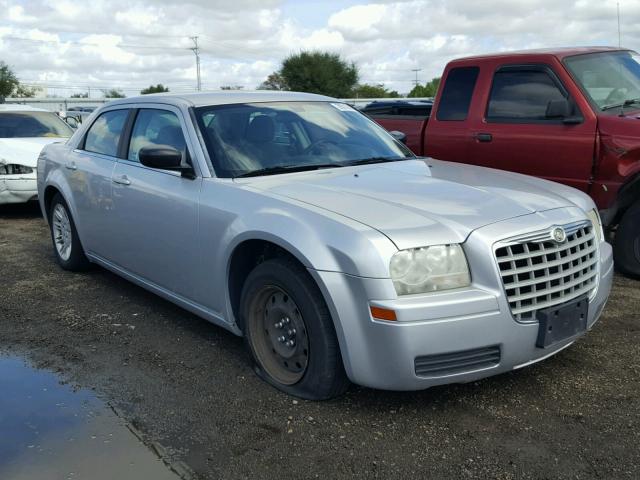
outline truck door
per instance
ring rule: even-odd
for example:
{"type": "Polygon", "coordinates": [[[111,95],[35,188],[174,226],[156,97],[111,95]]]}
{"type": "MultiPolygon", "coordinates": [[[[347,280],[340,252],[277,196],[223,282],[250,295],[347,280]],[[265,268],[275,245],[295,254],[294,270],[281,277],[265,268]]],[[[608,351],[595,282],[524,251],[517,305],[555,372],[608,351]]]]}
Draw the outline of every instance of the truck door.
{"type": "Polygon", "coordinates": [[[592,168],[596,130],[596,121],[591,114],[585,116],[551,67],[545,64],[507,65],[499,67],[494,73],[484,113],[471,119],[471,144],[468,163],[475,164],[532,175],[563,183],[587,191],[592,168]],[[563,100],[568,100],[569,109],[563,117],[552,111],[549,105],[563,100]]]}

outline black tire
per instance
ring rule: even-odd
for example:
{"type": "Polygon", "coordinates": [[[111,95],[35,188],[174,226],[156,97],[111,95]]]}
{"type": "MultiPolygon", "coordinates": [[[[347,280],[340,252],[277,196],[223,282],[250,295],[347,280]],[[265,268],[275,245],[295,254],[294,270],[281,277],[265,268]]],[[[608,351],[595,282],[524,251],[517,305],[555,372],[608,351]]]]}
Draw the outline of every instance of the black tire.
{"type": "Polygon", "coordinates": [[[624,274],[633,278],[640,279],[640,202],[635,202],[624,214],[619,224],[615,234],[614,245],[614,258],[617,269],[624,274]]]}
{"type": "Polygon", "coordinates": [[[85,254],[77,233],[76,227],[70,211],[63,197],[58,192],[52,199],[48,213],[50,230],[54,254],[58,263],[63,269],[71,271],[86,271],[92,266],[85,254]],[[70,251],[66,254],[61,254],[56,244],[56,213],[59,209],[63,209],[68,219],[69,232],[67,232],[70,243],[70,251]]]}
{"type": "MultiPolygon", "coordinates": [[[[281,391],[302,398],[312,400],[325,400],[345,393],[350,383],[345,373],[337,337],[329,310],[317,286],[304,267],[292,259],[283,257],[268,260],[258,265],[248,276],[241,294],[240,314],[245,334],[245,342],[253,360],[256,374],[281,391]],[[284,314],[275,307],[269,311],[277,296],[281,297],[277,305],[291,302],[297,314],[291,325],[296,321],[300,331],[294,334],[296,346],[291,348],[297,351],[295,358],[300,358],[305,367],[289,374],[282,364],[286,364],[286,358],[279,355],[280,349],[285,349],[268,333],[274,318],[284,314]],[[281,380],[284,374],[286,381],[281,380]],[[301,352],[303,346],[308,347],[301,352]]],[[[285,326],[281,332],[286,335],[285,326]]]]}

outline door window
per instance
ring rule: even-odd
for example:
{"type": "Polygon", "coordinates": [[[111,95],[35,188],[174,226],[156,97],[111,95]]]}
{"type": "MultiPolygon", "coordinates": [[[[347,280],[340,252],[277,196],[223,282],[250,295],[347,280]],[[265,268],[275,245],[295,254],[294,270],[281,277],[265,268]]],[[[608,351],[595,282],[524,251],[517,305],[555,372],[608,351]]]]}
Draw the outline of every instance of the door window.
{"type": "Polygon", "coordinates": [[[112,110],[101,114],[91,126],[86,135],[84,145],[84,150],[95,153],[116,157],[118,152],[118,147],[123,128],[130,110],[112,110]]]}
{"type": "Polygon", "coordinates": [[[137,115],[133,129],[127,158],[132,161],[139,162],[139,152],[143,147],[163,145],[172,147],[184,154],[186,151],[186,143],[179,120],[176,114],[170,111],[154,109],[140,109],[137,115]]]}
{"type": "Polygon", "coordinates": [[[565,96],[549,73],[543,70],[509,70],[495,72],[487,112],[487,120],[512,120],[557,121],[546,118],[546,112],[548,103],[553,100],[563,100],[565,96]]]}
{"type": "Polygon", "coordinates": [[[447,77],[446,82],[440,100],[438,110],[436,116],[439,121],[464,121],[467,117],[473,93],[479,72],[479,67],[461,67],[451,69],[447,77]]]}

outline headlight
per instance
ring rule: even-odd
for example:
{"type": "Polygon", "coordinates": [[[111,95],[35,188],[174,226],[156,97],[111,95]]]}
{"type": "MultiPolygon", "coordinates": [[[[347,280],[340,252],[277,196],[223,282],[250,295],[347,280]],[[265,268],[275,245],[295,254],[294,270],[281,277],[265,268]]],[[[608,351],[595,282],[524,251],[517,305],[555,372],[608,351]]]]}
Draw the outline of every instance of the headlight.
{"type": "Polygon", "coordinates": [[[0,175],[9,175],[28,174],[33,173],[34,169],[23,165],[13,164],[0,164],[0,175]]]}
{"type": "Polygon", "coordinates": [[[404,295],[424,293],[463,287],[470,285],[470,275],[465,255],[460,245],[442,245],[403,250],[396,253],[392,258],[390,264],[390,273],[395,288],[398,295],[404,295]]]}
{"type": "Polygon", "coordinates": [[[601,220],[599,214],[596,209],[591,209],[587,214],[587,216],[591,222],[593,226],[594,230],[594,235],[598,238],[600,242],[604,241],[604,232],[601,220]]]}

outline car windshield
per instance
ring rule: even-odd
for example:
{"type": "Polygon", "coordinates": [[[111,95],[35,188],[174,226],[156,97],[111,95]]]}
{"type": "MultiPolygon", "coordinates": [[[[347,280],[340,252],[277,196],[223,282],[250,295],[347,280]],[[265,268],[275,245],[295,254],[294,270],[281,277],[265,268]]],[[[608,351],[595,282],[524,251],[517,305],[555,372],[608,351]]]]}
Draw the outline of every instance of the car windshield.
{"type": "Polygon", "coordinates": [[[410,150],[392,138],[386,131],[349,105],[336,102],[272,102],[268,103],[239,104],[198,108],[196,116],[216,172],[219,177],[232,177],[282,173],[320,168],[338,167],[363,163],[391,161],[414,157],[410,150]]]}
{"type": "Polygon", "coordinates": [[[606,110],[616,107],[624,107],[640,103],[640,55],[630,51],[622,51],[620,52],[608,52],[574,56],[566,58],[565,63],[577,81],[599,109],[606,110]]]}
{"type": "Polygon", "coordinates": [[[17,138],[50,137],[70,137],[74,131],[54,113],[44,112],[0,112],[0,138],[17,138]]]}

